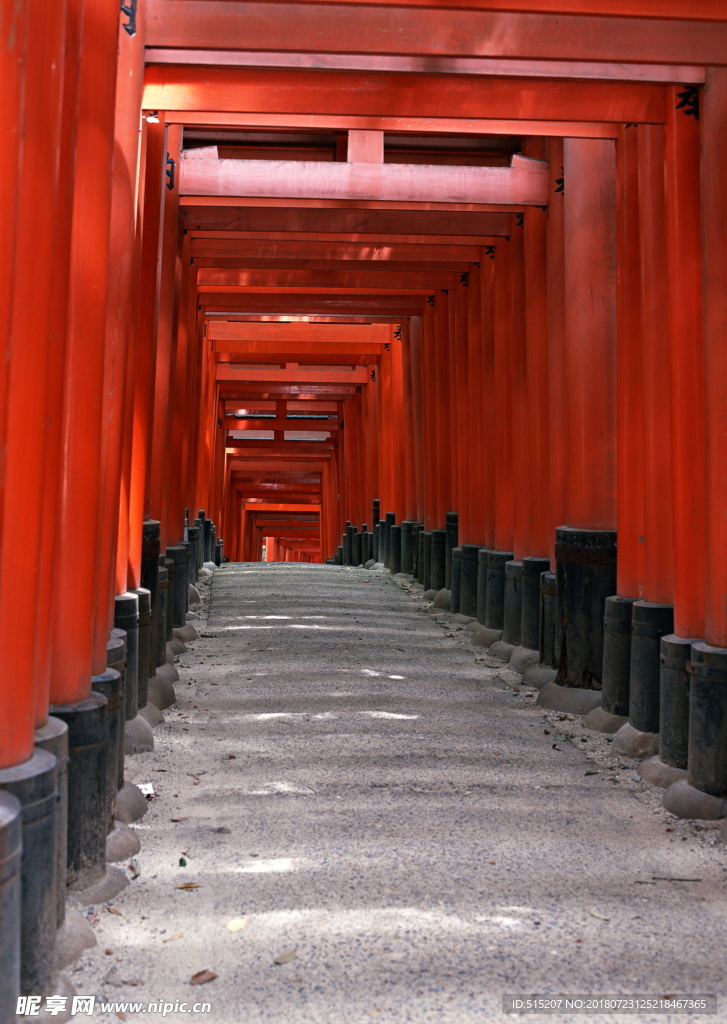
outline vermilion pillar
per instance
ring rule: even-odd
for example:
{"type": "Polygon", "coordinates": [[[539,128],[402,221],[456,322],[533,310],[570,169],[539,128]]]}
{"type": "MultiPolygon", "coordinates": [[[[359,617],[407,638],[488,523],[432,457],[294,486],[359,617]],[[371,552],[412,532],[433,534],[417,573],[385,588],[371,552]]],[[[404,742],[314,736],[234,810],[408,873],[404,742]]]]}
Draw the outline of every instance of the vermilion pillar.
{"type": "Polygon", "coordinates": [[[702,171],[701,184],[702,218],[704,366],[705,391],[695,393],[693,402],[704,402],[706,447],[706,640],[710,645],[727,648],[727,460],[724,455],[727,450],[727,288],[725,274],[727,263],[727,68],[708,68],[702,103],[702,171]]]}
{"type": "Polygon", "coordinates": [[[665,227],[664,182],[664,138],[662,125],[643,125],[638,128],[638,177],[640,226],[642,377],[644,420],[643,444],[644,448],[645,598],[652,603],[671,604],[673,592],[672,474],[664,464],[670,453],[671,425],[670,335],[668,322],[667,239],[665,227]]]}
{"type": "Polygon", "coordinates": [[[672,443],[671,469],[673,490],[674,566],[674,632],[681,637],[700,637],[704,635],[705,581],[705,405],[694,397],[702,393],[704,367],[702,341],[702,268],[700,239],[700,127],[696,117],[681,102],[682,87],[667,87],[667,117],[665,131],[666,220],[669,318],[671,365],[672,443]]]}
{"type": "MultiPolygon", "coordinates": [[[[179,466],[171,466],[169,456],[172,449],[172,410],[174,399],[174,378],[177,323],[175,313],[179,287],[177,269],[179,191],[178,184],[182,129],[180,125],[170,125],[166,130],[164,165],[164,186],[162,190],[162,204],[156,312],[156,348],[152,428],[150,438],[148,474],[149,517],[160,521],[160,545],[163,553],[169,543],[167,524],[171,475],[179,471],[179,466]]],[[[217,417],[213,417],[216,428],[217,417]]]]}
{"type": "Polygon", "coordinates": [[[494,307],[494,335],[493,380],[496,384],[492,391],[491,398],[494,415],[494,430],[493,443],[489,452],[486,471],[494,489],[495,499],[495,516],[494,549],[502,551],[511,551],[513,542],[513,484],[510,468],[513,454],[512,439],[512,422],[509,397],[512,384],[512,332],[511,273],[511,245],[509,240],[503,240],[503,244],[497,250],[495,262],[494,307]]]}
{"type": "Polygon", "coordinates": [[[564,201],[564,162],[562,138],[549,138],[547,148],[550,175],[547,220],[546,261],[548,355],[549,465],[551,524],[549,548],[551,570],[555,571],[555,527],[567,521],[568,438],[566,417],[562,413],[567,407],[567,391],[565,335],[565,282],[564,201]]]}
{"type": "Polygon", "coordinates": [[[524,256],[526,311],[526,409],[530,508],[529,555],[548,557],[552,538],[552,526],[550,518],[550,440],[548,348],[547,289],[547,211],[533,207],[527,211],[524,218],[524,256]]]}
{"type": "Polygon", "coordinates": [[[110,267],[107,307],[107,342],[104,378],[103,440],[104,491],[100,530],[99,590],[97,600],[97,619],[94,631],[97,658],[102,657],[114,616],[113,596],[126,590],[128,551],[128,494],[124,484],[124,447],[130,443],[131,437],[127,422],[127,387],[132,388],[129,377],[129,346],[132,316],[136,309],[135,268],[136,194],[140,137],[140,114],[144,61],[144,11],[142,6],[137,13],[135,35],[129,35],[124,26],[128,19],[121,14],[118,32],[118,80],[114,126],[115,138],[112,191],[109,259],[110,267]]]}
{"type": "Polygon", "coordinates": [[[569,461],[568,480],[568,526],[610,531],[616,527],[616,306],[615,283],[615,145],[612,140],[568,138],[564,140],[565,337],[567,385],[567,414],[569,461]]]}
{"type": "Polygon", "coordinates": [[[525,213],[513,216],[513,227],[509,245],[510,267],[511,327],[510,345],[511,367],[510,387],[504,397],[508,404],[511,423],[512,452],[508,467],[513,493],[513,550],[515,559],[519,560],[530,554],[531,510],[530,475],[530,454],[528,422],[527,357],[525,309],[524,224],[525,213]]]}
{"type": "Polygon", "coordinates": [[[57,603],[53,616],[51,702],[68,704],[82,699],[90,693],[91,675],[104,672],[106,651],[94,661],[92,647],[98,574],[99,532],[102,486],[101,446],[111,192],[111,172],[113,157],[118,7],[114,0],[86,0],[83,27],[71,250],[63,432],[63,498],[58,524],[60,539],[56,561],[57,578],[70,586],[57,603]],[[78,543],[67,543],[70,537],[78,538],[78,543]]]}
{"type": "Polygon", "coordinates": [[[618,247],[617,308],[618,314],[617,395],[618,443],[617,465],[618,505],[617,511],[618,533],[617,590],[620,597],[644,598],[644,560],[645,546],[644,503],[644,423],[642,345],[640,225],[638,163],[638,125],[626,125],[620,131],[617,147],[618,219],[617,231],[618,247]]]}
{"type": "Polygon", "coordinates": [[[3,336],[3,367],[0,373],[2,455],[0,459],[0,611],[13,625],[6,630],[3,659],[7,667],[0,727],[0,768],[24,761],[32,756],[34,716],[41,725],[47,720],[47,633],[37,634],[45,621],[38,614],[49,606],[52,579],[44,571],[41,542],[45,508],[57,512],[57,489],[46,489],[44,476],[46,447],[51,439],[45,408],[51,381],[48,377],[55,219],[57,214],[65,11],[61,6],[48,13],[30,5],[23,5],[10,12],[2,27],[3,83],[7,83],[11,132],[2,161],[2,185],[10,188],[9,224],[3,224],[3,240],[9,247],[5,252],[0,313],[3,336]]]}

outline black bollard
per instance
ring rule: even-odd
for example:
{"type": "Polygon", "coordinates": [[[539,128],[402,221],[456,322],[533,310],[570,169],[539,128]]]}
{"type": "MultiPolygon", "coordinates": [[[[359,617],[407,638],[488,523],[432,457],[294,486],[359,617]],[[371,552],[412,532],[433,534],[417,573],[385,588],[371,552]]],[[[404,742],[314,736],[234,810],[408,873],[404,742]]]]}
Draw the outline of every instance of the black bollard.
{"type": "Polygon", "coordinates": [[[419,541],[423,525],[415,521],[412,525],[412,575],[418,581],[419,576],[420,554],[420,548],[419,541]]]}
{"type": "Polygon", "coordinates": [[[138,653],[139,631],[139,595],[134,592],[126,592],[115,597],[114,628],[124,631],[126,640],[126,659],[124,688],[125,720],[129,721],[135,717],[138,712],[138,653]]]}
{"type": "Polygon", "coordinates": [[[378,544],[376,560],[379,564],[380,562],[383,567],[385,548],[386,526],[386,520],[380,520],[379,525],[378,544]]]}
{"type": "Polygon", "coordinates": [[[372,504],[372,521],[375,530],[376,525],[380,520],[380,499],[373,499],[372,504]]]}
{"type": "Polygon", "coordinates": [[[616,591],[616,531],[594,530],[559,527],[556,531],[555,557],[557,566],[556,617],[556,651],[558,658],[557,684],[576,688],[599,689],[602,681],[603,647],[603,619],[606,599],[616,591]]]}
{"type": "Polygon", "coordinates": [[[152,627],[153,643],[152,658],[150,664],[150,678],[156,674],[156,668],[166,663],[167,621],[168,571],[163,564],[166,557],[162,555],[159,559],[157,593],[157,608],[152,617],[152,627]]]}
{"type": "Polygon", "coordinates": [[[504,622],[505,572],[506,564],[514,558],[513,552],[487,550],[487,577],[485,627],[502,631],[504,622]]]}
{"type": "MultiPolygon", "coordinates": [[[[20,765],[0,770],[0,788],[15,797],[21,805],[22,837],[20,931],[20,994],[42,995],[48,992],[54,968],[57,921],[57,838],[56,834],[57,780],[56,758],[46,750],[36,749],[29,760],[20,765]]],[[[10,1017],[5,1018],[8,1022],[15,1019],[15,1006],[10,1017]]],[[[12,971],[15,957],[11,954],[9,965],[12,971]]],[[[12,916],[8,923],[12,931],[14,924],[12,916]]],[[[4,918],[0,932],[4,932],[6,924],[4,918]]],[[[7,966],[3,963],[3,974],[7,966]]]]}
{"type": "Polygon", "coordinates": [[[482,546],[474,544],[463,544],[460,548],[461,554],[459,596],[459,610],[462,615],[473,617],[477,617],[477,592],[478,556],[482,546]]]}
{"type": "Polygon", "coordinates": [[[540,625],[539,642],[540,664],[546,667],[556,667],[555,637],[556,587],[556,575],[548,571],[541,574],[540,579],[540,594],[541,598],[540,611],[540,625]]]}
{"type": "Polygon", "coordinates": [[[361,564],[364,566],[371,556],[369,553],[369,543],[368,526],[365,522],[361,528],[361,564]]]}
{"type": "Polygon", "coordinates": [[[673,632],[673,606],[644,601],[635,601],[632,606],[629,714],[629,722],[632,728],[644,733],[658,733],[660,722],[660,650],[662,637],[673,632]]]}
{"type": "MultiPolygon", "coordinates": [[[[35,731],[35,746],[53,755],[56,759],[57,800],[56,807],[56,924],[59,929],[65,920],[66,908],[66,883],[68,804],[68,728],[65,721],[50,715],[45,725],[35,731]]],[[[0,912],[0,921],[4,920],[0,912]]]]}
{"type": "Polygon", "coordinates": [[[174,562],[174,570],[173,585],[168,596],[168,602],[172,612],[172,620],[173,628],[182,628],[186,623],[186,617],[188,593],[188,568],[189,550],[187,544],[180,544],[167,547],[166,556],[174,562]]]}
{"type": "MultiPolygon", "coordinates": [[[[105,789],[106,799],[106,833],[113,831],[116,814],[116,797],[118,788],[119,745],[123,743],[123,697],[120,672],[107,667],[106,672],[92,676],[92,684],[94,692],[101,694],[107,699],[106,717],[107,721],[107,732],[106,749],[104,758],[106,775],[105,789]]],[[[115,638],[108,643],[124,648],[125,644],[115,638]]],[[[111,657],[115,657],[118,652],[114,650],[111,657]]]]}
{"type": "Polygon", "coordinates": [[[203,525],[203,562],[213,562],[213,522],[209,519],[205,519],[203,525]]]}
{"type": "Polygon", "coordinates": [[[452,550],[451,571],[450,602],[450,612],[459,614],[461,606],[461,579],[462,557],[462,550],[459,546],[452,550]]]}
{"type": "Polygon", "coordinates": [[[68,834],[67,885],[73,889],[84,889],[103,879],[106,870],[105,849],[108,819],[107,808],[106,757],[108,732],[107,715],[107,697],[92,691],[90,697],[73,704],[51,705],[51,713],[67,723],[69,731],[68,793],[68,834]]]}
{"type": "Polygon", "coordinates": [[[690,684],[687,667],[690,660],[692,644],[699,641],[694,641],[669,634],[661,637],[660,652],[660,746],[659,757],[664,764],[680,769],[686,769],[688,765],[690,684]]]}
{"type": "Polygon", "coordinates": [[[126,719],[125,715],[127,672],[128,636],[124,631],[115,627],[111,631],[111,638],[107,648],[107,657],[108,667],[119,672],[121,676],[121,691],[124,697],[122,705],[121,731],[119,745],[116,790],[120,789],[124,782],[124,732],[126,719]]]}
{"type": "MultiPolygon", "coordinates": [[[[160,522],[154,520],[145,520],[143,524],[142,556],[141,565],[141,586],[149,591],[151,616],[150,639],[148,654],[148,676],[154,676],[156,669],[156,665],[159,595],[160,522]]],[[[144,668],[143,664],[140,669],[144,668]]]]}
{"type": "Polygon", "coordinates": [[[443,529],[431,530],[431,589],[437,592],[445,587],[446,560],[446,544],[447,532],[443,529]]]}
{"type": "Polygon", "coordinates": [[[390,559],[391,555],[390,548],[390,536],[391,526],[396,523],[396,516],[394,512],[387,512],[385,516],[384,525],[384,556],[383,560],[385,568],[390,568],[390,559]]]}
{"type": "Polygon", "coordinates": [[[389,541],[390,549],[390,571],[393,576],[401,572],[401,535],[402,529],[401,525],[392,524],[390,530],[390,537],[389,541]]]}
{"type": "Polygon", "coordinates": [[[445,520],[446,539],[445,546],[445,581],[443,585],[446,589],[451,590],[452,551],[458,546],[458,513],[451,510],[446,513],[445,520]]]}
{"type": "Polygon", "coordinates": [[[222,563],[223,553],[223,543],[222,539],[215,541],[214,558],[215,564],[218,568],[222,563]]]}
{"type": "Polygon", "coordinates": [[[518,647],[521,643],[522,603],[522,587],[523,565],[521,560],[509,560],[505,565],[503,608],[503,631],[502,640],[507,643],[518,647]]]}
{"type": "Polygon", "coordinates": [[[138,598],[139,617],[137,650],[138,654],[137,677],[137,711],[144,708],[147,702],[149,671],[148,667],[150,655],[151,635],[151,595],[148,589],[141,587],[134,592],[138,598]]]}
{"type": "Polygon", "coordinates": [[[336,564],[340,565],[344,565],[344,549],[342,545],[338,545],[335,558],[336,560],[336,564]]]}
{"type": "Polygon", "coordinates": [[[529,650],[540,651],[541,594],[540,589],[541,575],[549,570],[550,562],[548,558],[529,556],[522,559],[522,577],[521,581],[522,597],[521,626],[521,645],[529,650]]]}
{"type": "Polygon", "coordinates": [[[424,588],[425,592],[431,589],[431,559],[432,537],[432,531],[422,530],[419,535],[419,539],[421,558],[421,562],[420,581],[424,588]]]}
{"type": "Polygon", "coordinates": [[[346,529],[347,565],[356,565],[355,558],[355,545],[356,527],[349,524],[346,529]]]}
{"type": "Polygon", "coordinates": [[[356,567],[363,564],[362,533],[356,531],[353,535],[353,563],[356,567]]]}
{"type": "Polygon", "coordinates": [[[167,571],[166,623],[165,632],[165,644],[173,639],[173,634],[174,624],[173,620],[174,612],[174,596],[176,569],[176,564],[166,551],[165,556],[164,564],[167,571]]]}
{"type": "Polygon", "coordinates": [[[412,574],[413,570],[413,532],[414,522],[405,520],[401,524],[401,572],[408,574],[412,574]]]}
{"type": "Polygon", "coordinates": [[[160,551],[160,522],[153,520],[145,520],[143,524],[142,554],[141,567],[141,586],[149,591],[151,604],[152,615],[155,616],[158,603],[157,597],[158,591],[158,574],[160,551]]]}
{"type": "Polygon", "coordinates": [[[2,966],[0,977],[0,1021],[16,1021],[17,998],[20,993],[21,923],[22,809],[20,802],[12,793],[0,790],[0,923],[0,962],[2,966]]]}
{"type": "Polygon", "coordinates": [[[703,642],[698,642],[691,645],[691,659],[687,666],[690,676],[689,738],[688,745],[688,783],[702,792],[721,799],[727,799],[727,649],[713,647],[703,642]]]}
{"type": "Polygon", "coordinates": [[[477,611],[476,615],[478,623],[484,625],[486,621],[487,584],[488,562],[489,549],[483,547],[479,549],[477,557],[477,611]]]}
{"type": "Polygon", "coordinates": [[[601,708],[610,714],[628,718],[631,668],[631,631],[632,611],[636,598],[613,596],[605,600],[604,621],[602,684],[601,708]]]}
{"type": "Polygon", "coordinates": [[[190,546],[190,550],[188,564],[188,582],[194,585],[198,579],[198,552],[200,537],[200,529],[196,526],[190,526],[187,531],[188,542],[190,546]]]}
{"type": "Polygon", "coordinates": [[[202,510],[202,517],[195,519],[193,526],[198,530],[197,540],[196,557],[197,561],[196,564],[197,574],[196,578],[198,579],[199,571],[203,566],[204,558],[204,514],[202,510]]]}

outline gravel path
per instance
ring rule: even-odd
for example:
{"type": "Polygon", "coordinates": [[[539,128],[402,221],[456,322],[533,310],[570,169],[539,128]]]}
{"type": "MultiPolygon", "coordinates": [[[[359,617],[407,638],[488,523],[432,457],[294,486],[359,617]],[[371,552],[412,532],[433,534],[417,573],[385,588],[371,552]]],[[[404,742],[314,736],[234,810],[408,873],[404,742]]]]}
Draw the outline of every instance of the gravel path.
{"type": "MultiPolygon", "coordinates": [[[[120,1001],[210,1001],[213,1010],[201,1016],[169,1012],[166,1020],[204,1020],[214,1024],[404,1024],[466,1024],[515,1019],[501,1015],[502,993],[637,994],[725,993],[727,852],[714,828],[678,822],[659,807],[659,793],[638,779],[637,765],[609,757],[607,739],[584,729],[579,719],[541,710],[516,676],[469,642],[469,634],[407,592],[386,573],[341,567],[274,563],[227,565],[216,571],[202,604],[201,636],[180,659],[178,701],[155,732],[156,751],[130,759],[136,782],[153,782],[157,794],[138,828],[142,844],[137,876],[109,908],[93,908],[98,944],[68,973],[76,991],[120,1001]],[[207,968],[218,977],[200,986],[189,985],[192,975],[207,968]]],[[[726,1021],[727,1002],[721,994],[719,1015],[569,1015],[517,1017],[531,1022],[726,1021]]],[[[127,1012],[127,1020],[159,1020],[162,1014],[127,1012]]],[[[116,1013],[94,1018],[116,1022],[116,1013]]]]}

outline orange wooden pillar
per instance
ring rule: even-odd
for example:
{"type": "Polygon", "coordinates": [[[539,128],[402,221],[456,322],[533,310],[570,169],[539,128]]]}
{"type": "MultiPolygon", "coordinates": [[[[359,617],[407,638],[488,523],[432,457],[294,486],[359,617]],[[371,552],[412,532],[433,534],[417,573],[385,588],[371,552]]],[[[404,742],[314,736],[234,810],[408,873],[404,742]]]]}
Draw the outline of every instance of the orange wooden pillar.
{"type": "Polygon", "coordinates": [[[702,339],[702,269],[699,183],[700,163],[700,129],[698,120],[683,102],[683,88],[676,86],[667,88],[667,117],[665,131],[666,218],[672,419],[671,469],[673,494],[674,566],[674,632],[681,637],[702,638],[705,626],[705,405],[694,401],[704,387],[704,365],[702,339]]]}
{"type": "Polygon", "coordinates": [[[550,443],[548,341],[547,295],[547,211],[539,208],[531,208],[524,215],[524,235],[526,370],[526,409],[530,511],[528,556],[547,557],[550,551],[552,528],[550,509],[550,443]]]}
{"type": "MultiPolygon", "coordinates": [[[[157,287],[153,409],[148,454],[147,485],[149,518],[160,521],[160,549],[163,554],[168,544],[168,517],[171,477],[179,471],[179,467],[171,463],[174,392],[177,320],[179,293],[178,267],[180,262],[178,253],[179,163],[182,138],[182,126],[176,124],[166,127],[165,140],[159,258],[156,270],[157,287]]],[[[154,182],[150,181],[149,186],[156,189],[154,182]]],[[[175,536],[180,532],[177,522],[175,536]]]]}
{"type": "MultiPolygon", "coordinates": [[[[465,460],[463,471],[466,489],[466,506],[460,514],[458,522],[458,541],[460,546],[464,543],[484,543],[484,523],[483,508],[487,484],[484,472],[484,409],[487,393],[487,387],[483,372],[483,347],[482,296],[483,275],[482,264],[478,265],[473,265],[469,273],[468,284],[466,334],[466,362],[467,370],[462,393],[465,460]]],[[[491,266],[492,260],[487,257],[486,263],[491,266]]]]}
{"type": "Polygon", "coordinates": [[[83,25],[71,249],[63,431],[63,497],[58,525],[61,540],[56,551],[56,579],[74,583],[71,594],[58,601],[53,615],[51,701],[61,704],[83,700],[91,691],[91,675],[103,672],[106,664],[106,643],[92,647],[98,583],[99,527],[103,481],[101,450],[108,270],[118,23],[118,6],[110,0],[87,0],[83,25]],[[79,538],[78,543],[68,543],[70,537],[79,538]]]}
{"type": "Polygon", "coordinates": [[[705,628],[707,644],[727,649],[727,522],[724,511],[727,506],[727,362],[727,293],[724,274],[727,263],[727,189],[724,184],[727,165],[727,69],[708,67],[702,107],[702,171],[701,175],[704,339],[706,470],[706,604],[705,628]]]}
{"type": "Polygon", "coordinates": [[[422,411],[423,395],[422,331],[421,330],[422,320],[420,316],[409,317],[407,335],[408,339],[411,374],[412,402],[412,442],[414,446],[415,486],[415,509],[411,514],[413,519],[421,524],[424,520],[424,428],[422,411]]]}
{"type": "Polygon", "coordinates": [[[103,442],[102,462],[105,468],[100,540],[99,584],[94,635],[98,651],[114,621],[114,596],[125,591],[128,583],[128,476],[125,447],[130,449],[131,435],[128,413],[129,393],[134,390],[129,372],[136,355],[130,351],[136,336],[132,324],[136,309],[137,278],[136,273],[137,181],[140,140],[140,113],[144,63],[144,8],[137,12],[134,35],[126,31],[127,17],[121,14],[118,30],[118,78],[114,124],[115,141],[113,169],[109,258],[110,269],[107,303],[107,344],[104,377],[103,442]]]}
{"type": "Polygon", "coordinates": [[[617,227],[618,249],[617,305],[618,313],[618,382],[617,405],[618,432],[617,477],[618,562],[617,569],[617,593],[622,598],[644,598],[644,564],[645,542],[644,507],[644,415],[643,392],[640,229],[638,163],[638,125],[627,125],[621,128],[617,145],[618,223],[617,227]]]}
{"type": "Polygon", "coordinates": [[[564,168],[563,139],[552,137],[547,140],[547,154],[549,162],[549,201],[547,215],[546,264],[548,355],[549,465],[551,525],[549,551],[551,562],[551,572],[555,572],[555,527],[567,521],[567,502],[569,457],[568,450],[567,420],[563,413],[567,406],[565,331],[565,280],[564,197],[564,168]]]}
{"type": "Polygon", "coordinates": [[[510,347],[511,371],[510,386],[505,398],[508,403],[511,423],[511,455],[508,468],[513,490],[513,545],[514,559],[520,561],[531,552],[530,440],[528,426],[528,385],[526,315],[526,281],[524,259],[524,221],[529,212],[514,215],[512,233],[509,245],[510,263],[511,336],[510,347]]]}
{"type": "Polygon", "coordinates": [[[487,472],[494,484],[494,549],[506,552],[512,551],[514,523],[513,501],[513,480],[510,471],[513,454],[512,431],[512,418],[510,414],[510,397],[512,386],[512,356],[513,334],[511,283],[511,241],[506,238],[496,252],[494,292],[493,372],[491,396],[494,443],[489,453],[487,472]]]}
{"type": "Polygon", "coordinates": [[[669,465],[671,430],[671,395],[669,309],[667,270],[667,239],[665,227],[664,148],[663,125],[643,125],[638,128],[638,172],[641,269],[641,312],[644,474],[644,517],[645,527],[644,596],[648,602],[670,605],[673,597],[673,554],[672,477],[669,465]]]}
{"type": "Polygon", "coordinates": [[[496,475],[493,470],[496,456],[496,434],[497,430],[495,368],[495,284],[497,273],[496,260],[501,257],[505,239],[483,249],[480,272],[478,274],[480,281],[479,335],[481,339],[480,371],[482,383],[482,394],[479,399],[481,442],[474,463],[474,469],[477,477],[476,492],[479,509],[479,528],[475,539],[491,550],[496,547],[496,475]]]}
{"type": "MultiPolygon", "coordinates": [[[[678,113],[701,114],[701,191],[703,350],[704,383],[688,400],[685,391],[675,388],[675,430],[684,425],[684,417],[694,412],[695,420],[675,446],[675,456],[681,447],[679,469],[685,470],[683,458],[699,439],[702,406],[704,410],[705,462],[705,489],[697,478],[697,490],[691,500],[705,499],[705,641],[692,643],[683,654],[689,674],[689,714],[687,740],[687,778],[668,787],[662,805],[680,817],[722,817],[727,788],[727,765],[724,754],[727,741],[727,461],[727,289],[724,284],[727,261],[727,71],[708,67],[702,96],[684,90],[678,113]]],[[[691,511],[680,494],[675,505],[678,583],[677,592],[684,623],[689,585],[680,579],[686,558],[700,559],[701,524],[698,510],[691,511]],[[681,532],[691,517],[694,530],[694,546],[681,532]]],[[[677,324],[683,330],[692,296],[687,297],[680,288],[672,302],[681,297],[685,306],[673,310],[672,340],[675,377],[681,368],[687,375],[681,386],[688,387],[698,368],[698,318],[688,340],[676,336],[677,324]]],[[[686,187],[693,172],[693,144],[682,149],[682,161],[678,160],[675,141],[670,138],[667,147],[667,185],[674,187],[679,167],[686,187]]],[[[688,259],[694,231],[685,229],[694,207],[690,201],[680,213],[685,219],[676,227],[687,247],[683,255],[688,259]]],[[[668,137],[680,133],[683,147],[691,129],[681,130],[670,114],[668,137]]],[[[684,285],[693,280],[698,261],[692,258],[684,285]]],[[[667,89],[667,103],[673,104],[674,92],[667,89]]],[[[692,473],[699,473],[701,460],[697,457],[692,473]]],[[[677,211],[671,207],[670,227],[677,211]]],[[[695,601],[694,624],[699,624],[695,601]]],[[[690,478],[679,477],[681,487],[690,478]]]]}
{"type": "Polygon", "coordinates": [[[54,423],[46,414],[46,404],[55,398],[50,371],[54,334],[51,321],[56,219],[67,212],[59,185],[65,9],[58,8],[49,13],[25,4],[10,12],[2,30],[2,74],[7,93],[10,132],[0,166],[8,207],[3,223],[4,261],[0,300],[0,322],[3,328],[4,348],[0,378],[2,461],[0,468],[0,611],[13,626],[7,630],[4,659],[8,671],[0,717],[0,769],[28,760],[33,753],[34,727],[48,720],[48,616],[54,582],[43,561],[44,522],[58,516],[58,487],[47,488],[44,471],[54,423]]]}
{"type": "Polygon", "coordinates": [[[603,664],[603,615],[606,598],[616,592],[616,243],[615,146],[613,140],[568,138],[564,140],[565,364],[568,461],[567,525],[557,527],[555,555],[557,568],[556,655],[559,659],[557,682],[567,685],[588,688],[600,686],[603,664]]]}
{"type": "Polygon", "coordinates": [[[134,589],[140,585],[142,533],[142,525],[148,510],[147,486],[149,467],[149,449],[153,418],[153,389],[155,369],[157,276],[162,208],[165,152],[165,126],[160,122],[146,122],[145,167],[144,179],[145,183],[141,228],[138,323],[136,329],[135,361],[133,378],[134,398],[129,476],[129,588],[134,589]]]}
{"type": "Polygon", "coordinates": [[[615,217],[615,146],[612,140],[564,139],[565,326],[567,391],[567,419],[569,438],[568,525],[590,530],[614,530],[616,525],[616,468],[615,464],[616,388],[615,217]]]}

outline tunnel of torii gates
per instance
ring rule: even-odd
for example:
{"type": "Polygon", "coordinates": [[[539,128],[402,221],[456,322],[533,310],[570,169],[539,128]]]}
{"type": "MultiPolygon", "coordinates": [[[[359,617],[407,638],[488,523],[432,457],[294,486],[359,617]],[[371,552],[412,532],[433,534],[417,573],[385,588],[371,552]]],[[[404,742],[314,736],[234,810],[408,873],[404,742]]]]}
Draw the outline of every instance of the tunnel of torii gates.
{"type": "Polygon", "coordinates": [[[46,992],[66,893],[109,881],[104,848],[116,820],[133,820],[134,787],[122,784],[123,755],[153,744],[151,726],[172,691],[166,644],[189,633],[190,584],[223,559],[379,564],[417,578],[439,605],[476,620],[473,635],[526,665],[543,705],[583,713],[623,751],[646,758],[674,814],[713,819],[727,815],[727,11],[723,0],[465,0],[461,3],[202,0],[2,0],[4,145],[2,149],[0,430],[1,812],[2,1020],[17,994],[46,992]]]}

